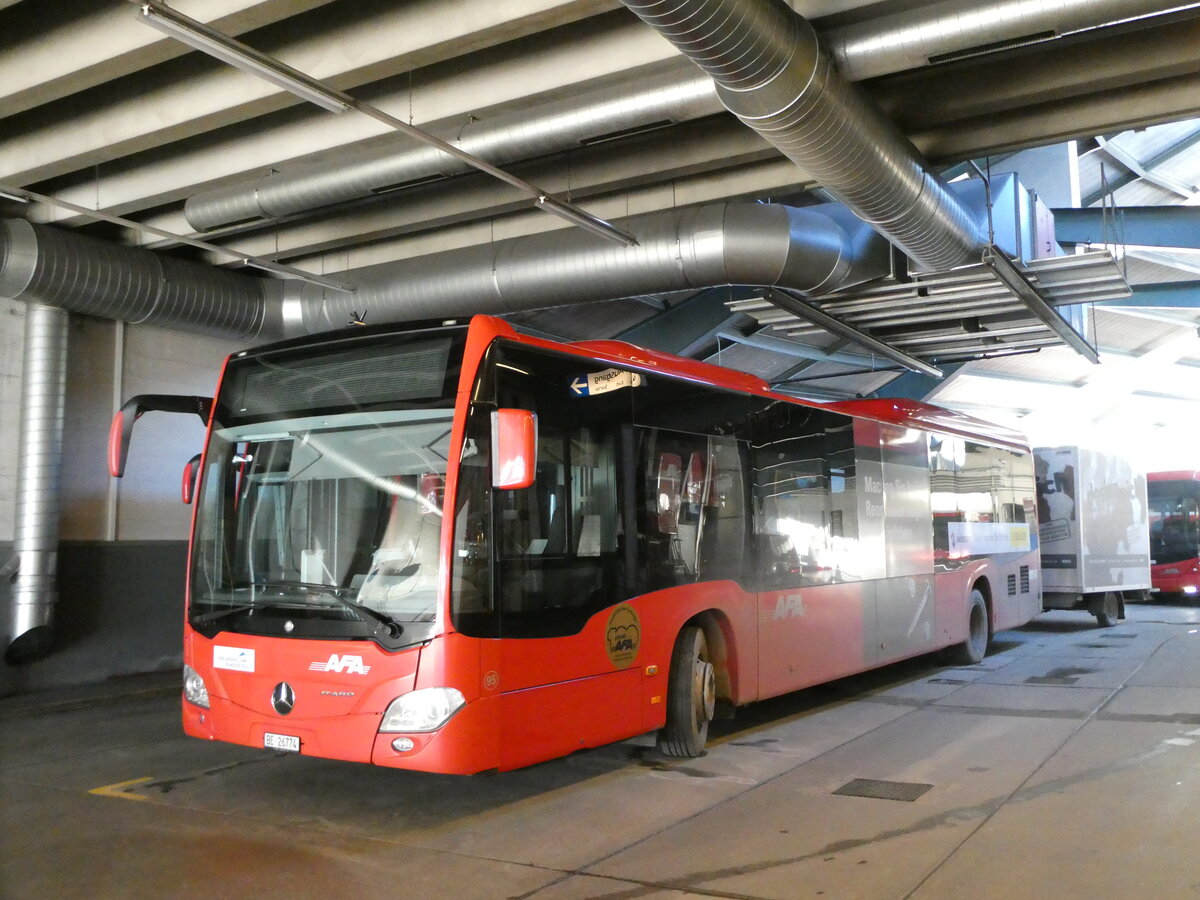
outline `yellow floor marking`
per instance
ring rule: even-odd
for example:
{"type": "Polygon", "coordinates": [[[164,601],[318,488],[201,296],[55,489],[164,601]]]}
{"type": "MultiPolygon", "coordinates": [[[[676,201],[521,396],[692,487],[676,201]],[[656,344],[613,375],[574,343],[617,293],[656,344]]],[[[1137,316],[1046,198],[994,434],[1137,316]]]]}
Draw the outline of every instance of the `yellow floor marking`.
{"type": "Polygon", "coordinates": [[[152,799],[144,795],[128,792],[129,788],[152,781],[152,777],[145,777],[88,790],[88,794],[110,797],[139,801],[147,801],[152,799]]]}

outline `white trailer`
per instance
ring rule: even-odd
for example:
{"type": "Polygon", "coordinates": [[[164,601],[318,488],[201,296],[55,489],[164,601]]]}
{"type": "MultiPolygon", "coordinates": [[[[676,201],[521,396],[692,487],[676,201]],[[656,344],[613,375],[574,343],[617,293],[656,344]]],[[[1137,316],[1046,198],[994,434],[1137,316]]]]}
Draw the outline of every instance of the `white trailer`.
{"type": "Polygon", "coordinates": [[[1146,477],[1121,456],[1080,447],[1034,448],[1044,609],[1084,610],[1095,616],[1101,628],[1111,626],[1124,616],[1124,601],[1144,599],[1151,586],[1146,477]]]}

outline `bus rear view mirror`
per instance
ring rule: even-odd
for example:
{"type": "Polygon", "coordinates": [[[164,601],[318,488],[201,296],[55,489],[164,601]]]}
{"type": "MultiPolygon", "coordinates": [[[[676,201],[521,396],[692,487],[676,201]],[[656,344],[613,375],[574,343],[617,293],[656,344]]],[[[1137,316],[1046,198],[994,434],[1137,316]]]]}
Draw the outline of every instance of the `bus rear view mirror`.
{"type": "Polygon", "coordinates": [[[146,394],[135,396],[128,400],[115,415],[110,428],[108,451],[108,467],[112,477],[122,477],[127,460],[134,424],[146,411],[159,411],[196,414],[206,426],[211,413],[213,402],[212,398],[199,396],[146,394]]]}
{"type": "Polygon", "coordinates": [[[196,454],[184,466],[181,482],[181,498],[183,503],[189,505],[193,502],[199,473],[201,454],[196,454]]]}
{"type": "Polygon", "coordinates": [[[492,412],[492,483],[495,488],[506,490],[527,488],[533,484],[536,472],[537,444],[537,417],[532,411],[517,409],[499,409],[492,412]]]}

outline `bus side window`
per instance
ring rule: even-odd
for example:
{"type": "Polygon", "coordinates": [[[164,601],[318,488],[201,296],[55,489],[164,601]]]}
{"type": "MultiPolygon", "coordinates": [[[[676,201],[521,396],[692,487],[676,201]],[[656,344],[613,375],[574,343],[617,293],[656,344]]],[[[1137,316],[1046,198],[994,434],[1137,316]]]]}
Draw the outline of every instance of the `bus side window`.
{"type": "Polygon", "coordinates": [[[654,493],[656,512],[655,530],[661,534],[675,534],[678,526],[682,496],[682,460],[678,454],[670,453],[658,454],[654,493]]]}
{"type": "Polygon", "coordinates": [[[857,579],[858,538],[856,476],[851,419],[841,415],[784,404],[774,404],[761,410],[756,420],[752,457],[755,505],[756,577],[763,589],[809,586],[857,579]]]}
{"type": "Polygon", "coordinates": [[[742,575],[746,527],[745,518],[743,464],[737,441],[733,437],[687,434],[647,428],[641,431],[642,444],[640,468],[643,488],[640,521],[640,551],[648,589],[653,590],[700,580],[739,579],[742,575]]]}

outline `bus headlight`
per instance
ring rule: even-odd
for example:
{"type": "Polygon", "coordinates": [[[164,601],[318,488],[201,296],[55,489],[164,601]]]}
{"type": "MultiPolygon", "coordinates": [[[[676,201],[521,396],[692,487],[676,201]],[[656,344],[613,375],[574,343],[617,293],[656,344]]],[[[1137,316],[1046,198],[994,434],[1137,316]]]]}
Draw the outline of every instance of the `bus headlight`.
{"type": "Polygon", "coordinates": [[[183,668],[184,680],[184,696],[187,701],[195,705],[206,709],[210,707],[209,695],[203,677],[191,667],[185,664],[183,668]]]}
{"type": "Polygon", "coordinates": [[[422,689],[402,695],[391,702],[384,715],[378,731],[385,733],[402,732],[424,732],[436,730],[446,723],[466,703],[462,693],[454,688],[439,687],[422,689]]]}

